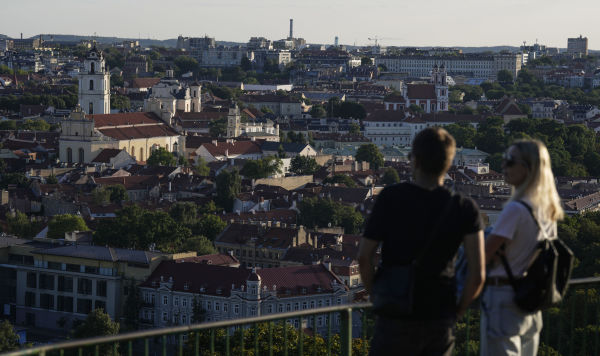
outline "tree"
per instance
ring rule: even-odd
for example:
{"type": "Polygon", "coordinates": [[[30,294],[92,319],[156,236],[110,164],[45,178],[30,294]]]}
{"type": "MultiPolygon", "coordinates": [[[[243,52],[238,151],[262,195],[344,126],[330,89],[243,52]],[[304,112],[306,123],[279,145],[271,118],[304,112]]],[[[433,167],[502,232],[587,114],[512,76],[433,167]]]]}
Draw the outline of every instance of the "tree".
{"type": "Polygon", "coordinates": [[[360,125],[356,123],[351,123],[349,133],[352,134],[360,134],[360,125]]]}
{"type": "Polygon", "coordinates": [[[356,160],[360,162],[364,161],[369,162],[370,168],[375,170],[379,169],[379,167],[383,166],[384,160],[383,154],[379,150],[375,144],[370,143],[368,144],[361,145],[358,149],[356,153],[356,160]]]}
{"type": "Polygon", "coordinates": [[[117,203],[128,200],[128,195],[125,186],[124,186],[120,184],[116,184],[114,185],[106,186],[105,189],[109,194],[109,198],[110,202],[117,203]]]}
{"type": "Polygon", "coordinates": [[[177,76],[179,76],[183,74],[191,71],[192,72],[196,71],[198,68],[198,64],[197,60],[191,57],[182,55],[175,58],[174,63],[176,65],[177,69],[177,76]]]}
{"type": "Polygon", "coordinates": [[[245,57],[242,57],[240,65],[241,69],[245,71],[248,71],[252,69],[252,64],[248,57],[244,56],[245,57]]]}
{"type": "Polygon", "coordinates": [[[373,64],[372,61],[372,59],[368,57],[362,57],[361,60],[361,66],[369,66],[373,64]]]}
{"type": "Polygon", "coordinates": [[[198,157],[198,158],[195,165],[194,166],[194,171],[197,175],[204,176],[209,176],[210,174],[210,167],[208,167],[207,163],[202,157],[198,157]]]}
{"type": "Polygon", "coordinates": [[[169,211],[169,215],[177,222],[186,226],[190,227],[196,224],[198,221],[196,204],[189,202],[178,202],[171,206],[169,211]]]}
{"type": "Polygon", "coordinates": [[[39,228],[39,223],[35,223],[31,221],[26,214],[19,211],[17,211],[13,214],[9,213],[11,212],[6,213],[6,220],[8,229],[8,233],[15,235],[22,238],[32,238],[38,232],[39,228]]]}
{"type": "Polygon", "coordinates": [[[325,109],[322,105],[316,104],[311,107],[310,114],[313,118],[321,118],[326,116],[327,114],[326,110],[325,109]]]}
{"type": "MultiPolygon", "coordinates": [[[[119,323],[113,322],[108,314],[103,309],[96,309],[89,313],[85,320],[74,330],[73,336],[78,339],[83,338],[87,338],[101,336],[108,336],[117,335],[119,331],[119,323]]],[[[100,345],[100,354],[108,356],[115,356],[119,353],[113,353],[113,344],[100,345]]]]}
{"type": "Polygon", "coordinates": [[[139,289],[136,285],[133,279],[129,281],[127,288],[128,292],[127,296],[125,300],[124,309],[124,323],[126,327],[130,330],[138,330],[139,324],[139,319],[140,313],[142,306],[142,297],[139,289]]]}
{"type": "Polygon", "coordinates": [[[129,110],[131,107],[130,99],[127,96],[116,94],[112,95],[111,94],[110,101],[111,109],[117,109],[122,111],[129,110]]]}
{"type": "Polygon", "coordinates": [[[227,120],[226,118],[222,118],[217,120],[212,120],[209,124],[209,132],[212,137],[218,137],[225,136],[227,133],[227,120]]]}
{"type": "Polygon", "coordinates": [[[147,164],[151,166],[167,166],[171,167],[176,165],[176,160],[173,154],[162,147],[160,147],[154,150],[153,150],[150,156],[147,161],[147,164]]]}
{"type": "Polygon", "coordinates": [[[309,175],[314,174],[319,167],[315,159],[311,157],[303,156],[297,155],[299,156],[294,157],[291,161],[290,171],[298,175],[309,175]]]}
{"type": "Polygon", "coordinates": [[[350,206],[346,206],[340,203],[328,199],[306,198],[301,201],[298,205],[300,211],[300,215],[299,219],[303,225],[309,228],[320,227],[337,226],[343,226],[346,234],[351,234],[359,232],[364,222],[362,215],[350,206]]]}
{"type": "Polygon", "coordinates": [[[20,129],[24,130],[39,131],[46,131],[50,130],[50,124],[49,124],[45,121],[41,119],[32,120],[30,119],[26,119],[22,125],[21,123],[20,129]]]}
{"type": "Polygon", "coordinates": [[[391,167],[389,167],[385,169],[384,174],[382,178],[382,183],[387,186],[388,185],[399,183],[400,179],[397,170],[391,167]]]}
{"type": "Polygon", "coordinates": [[[323,181],[324,184],[343,184],[348,187],[353,188],[357,186],[355,182],[353,181],[351,177],[345,174],[335,174],[334,176],[325,178],[323,181]]]}
{"type": "Polygon", "coordinates": [[[124,85],[124,81],[123,77],[115,73],[111,75],[110,80],[111,86],[115,87],[123,87],[124,85]]]}
{"type": "Polygon", "coordinates": [[[183,250],[188,251],[192,251],[196,252],[199,256],[206,255],[214,254],[218,253],[211,240],[203,236],[193,236],[185,241],[183,248],[183,250]]]}
{"type": "Polygon", "coordinates": [[[416,114],[420,114],[424,113],[424,112],[423,108],[418,105],[414,104],[412,104],[409,106],[409,110],[413,113],[416,114]]]}
{"type": "Polygon", "coordinates": [[[255,179],[266,178],[281,172],[282,162],[280,158],[275,156],[269,156],[261,159],[255,160],[250,160],[245,163],[240,173],[244,176],[248,178],[255,179]]]}
{"type": "Polygon", "coordinates": [[[5,320],[0,323],[0,352],[4,352],[8,351],[17,350],[19,347],[19,336],[16,334],[12,325],[8,320],[5,320]]]}
{"type": "Polygon", "coordinates": [[[17,128],[16,121],[12,120],[4,120],[0,122],[0,130],[16,130],[17,128]]]}
{"type": "Polygon", "coordinates": [[[207,238],[211,241],[214,241],[217,236],[224,230],[227,225],[223,220],[216,215],[210,214],[203,214],[200,218],[194,228],[194,232],[199,235],[205,236],[207,238]]]}
{"type": "Polygon", "coordinates": [[[457,147],[474,148],[474,141],[477,134],[477,130],[468,122],[462,121],[460,122],[451,124],[445,126],[445,129],[455,138],[457,147]]]}
{"type": "Polygon", "coordinates": [[[50,221],[48,225],[48,229],[47,238],[60,239],[65,237],[65,233],[69,232],[78,231],[88,231],[89,229],[86,224],[84,220],[79,216],[70,214],[66,214],[62,215],[57,215],[53,217],[50,221]]]}
{"type": "Polygon", "coordinates": [[[363,105],[359,103],[355,102],[347,101],[343,101],[337,108],[337,112],[334,112],[336,117],[337,116],[344,118],[364,119],[366,116],[366,111],[363,105]]]}
{"type": "Polygon", "coordinates": [[[215,202],[221,207],[227,211],[231,212],[233,205],[233,201],[241,191],[241,179],[238,170],[234,170],[230,172],[224,171],[216,177],[216,197],[215,202]]]}
{"type": "Polygon", "coordinates": [[[501,70],[497,73],[497,78],[498,82],[502,84],[503,86],[510,83],[512,84],[514,79],[512,73],[509,71],[505,69],[501,70]]]}

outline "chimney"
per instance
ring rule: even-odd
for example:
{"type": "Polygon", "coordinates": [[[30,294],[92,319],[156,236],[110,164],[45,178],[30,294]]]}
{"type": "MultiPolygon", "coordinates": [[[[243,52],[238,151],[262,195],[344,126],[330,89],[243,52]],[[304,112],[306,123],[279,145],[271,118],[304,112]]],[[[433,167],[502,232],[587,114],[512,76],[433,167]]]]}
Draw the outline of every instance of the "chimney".
{"type": "Polygon", "coordinates": [[[290,19],[290,26],[289,37],[290,39],[293,38],[293,19],[290,19]]]}

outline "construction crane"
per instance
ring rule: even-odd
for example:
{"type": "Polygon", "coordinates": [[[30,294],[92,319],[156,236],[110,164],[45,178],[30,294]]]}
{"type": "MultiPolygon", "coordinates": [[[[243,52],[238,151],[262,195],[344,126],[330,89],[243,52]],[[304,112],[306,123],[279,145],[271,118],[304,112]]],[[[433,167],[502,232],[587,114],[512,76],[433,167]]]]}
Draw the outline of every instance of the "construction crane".
{"type": "Polygon", "coordinates": [[[400,38],[393,38],[385,37],[381,38],[377,36],[375,36],[371,38],[370,36],[368,39],[370,41],[374,41],[376,47],[377,45],[378,47],[380,39],[381,40],[403,40],[400,38]]]}

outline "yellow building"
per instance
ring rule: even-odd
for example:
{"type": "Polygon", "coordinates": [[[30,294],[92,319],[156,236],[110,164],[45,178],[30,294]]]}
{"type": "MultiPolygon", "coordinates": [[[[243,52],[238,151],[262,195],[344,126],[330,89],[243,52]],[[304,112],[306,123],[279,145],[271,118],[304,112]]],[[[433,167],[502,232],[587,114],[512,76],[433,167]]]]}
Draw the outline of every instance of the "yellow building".
{"type": "Polygon", "coordinates": [[[194,256],[196,253],[176,254],[165,254],[157,252],[82,245],[63,245],[27,240],[12,239],[0,246],[0,274],[8,287],[0,295],[0,302],[4,304],[5,311],[10,310],[11,317],[16,324],[41,328],[70,330],[75,320],[84,319],[91,310],[102,307],[114,320],[120,320],[123,316],[124,304],[132,286],[137,285],[148,278],[161,261],[194,256]]]}

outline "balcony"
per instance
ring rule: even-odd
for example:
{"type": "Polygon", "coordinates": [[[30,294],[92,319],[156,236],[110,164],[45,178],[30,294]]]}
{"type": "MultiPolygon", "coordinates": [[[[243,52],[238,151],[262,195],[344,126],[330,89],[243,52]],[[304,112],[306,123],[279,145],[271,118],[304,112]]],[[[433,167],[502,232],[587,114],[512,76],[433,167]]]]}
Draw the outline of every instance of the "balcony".
{"type": "MultiPolygon", "coordinates": [[[[140,331],[112,336],[78,340],[48,345],[2,354],[6,356],[41,355],[61,355],[74,351],[81,355],[121,354],[126,355],[204,355],[241,355],[248,353],[255,355],[368,355],[368,339],[372,336],[373,320],[369,303],[362,303],[313,309],[248,318],[140,331]],[[303,325],[304,332],[298,332],[294,325],[303,325]],[[316,336],[312,333],[317,330],[316,336]]],[[[600,350],[600,300],[598,293],[600,277],[572,279],[569,295],[561,305],[544,311],[544,328],[541,335],[540,354],[561,356],[584,355],[598,355],[600,350]]],[[[479,309],[471,309],[457,325],[455,355],[478,355],[479,339],[479,309]]]]}

